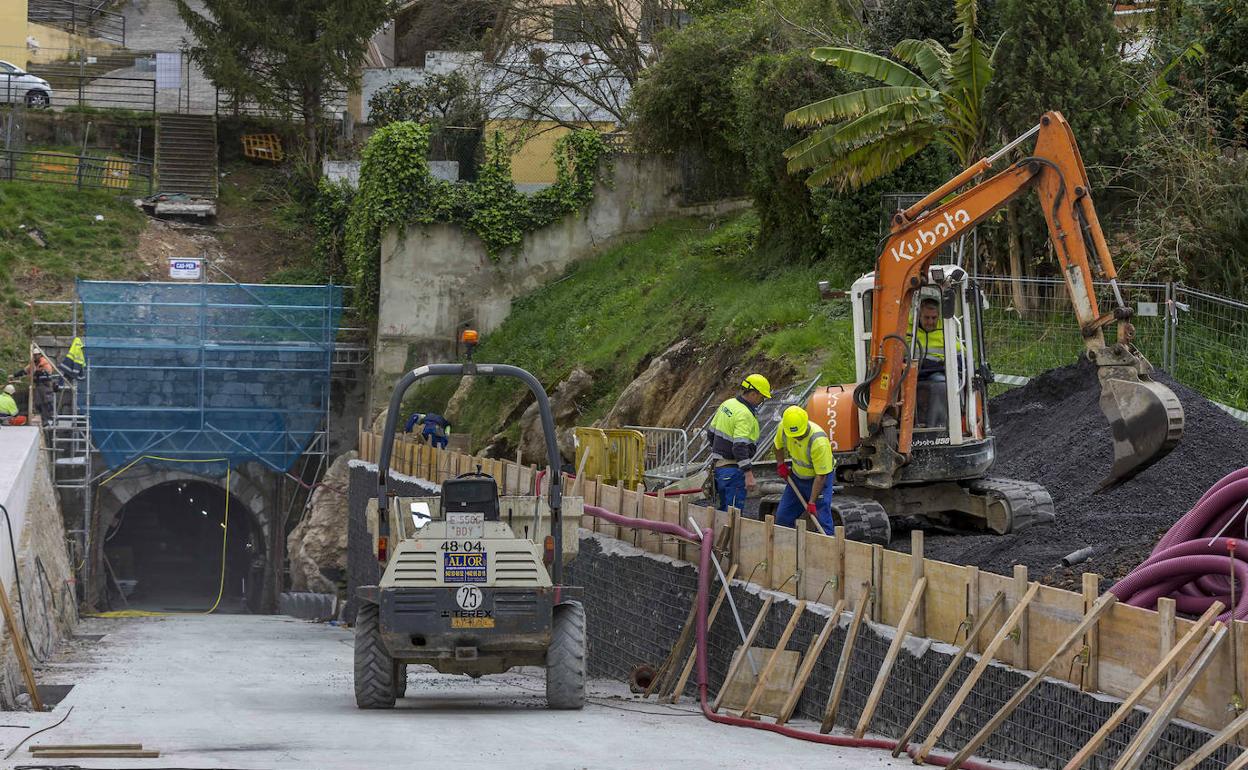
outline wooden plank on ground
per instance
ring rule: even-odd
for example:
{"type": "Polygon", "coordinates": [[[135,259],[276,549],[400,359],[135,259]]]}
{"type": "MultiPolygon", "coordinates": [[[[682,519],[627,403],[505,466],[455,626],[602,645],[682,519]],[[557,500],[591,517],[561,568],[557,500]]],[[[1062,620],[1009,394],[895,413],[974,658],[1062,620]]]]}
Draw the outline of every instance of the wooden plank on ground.
{"type": "Polygon", "coordinates": [[[156,750],[101,750],[97,749],[75,750],[70,749],[41,752],[33,756],[40,758],[160,758],[160,752],[156,750]]]}
{"type": "Polygon", "coordinates": [[[993,614],[1004,605],[1005,593],[998,590],[986,611],[980,614],[970,629],[966,639],[950,662],[939,680],[907,728],[899,739],[892,752],[895,758],[905,749],[911,737],[915,734],[927,715],[956,673],[959,666],[970,652],[976,638],[993,614]]]}
{"type": "Polygon", "coordinates": [[[848,677],[848,668],[858,633],[867,611],[867,605],[872,596],[869,584],[863,584],[839,658],[832,689],[819,732],[826,734],[832,729],[848,677]]]}
{"type": "Polygon", "coordinates": [[[777,725],[784,725],[791,716],[793,712],[817,661],[828,641],[845,607],[844,600],[838,601],[832,613],[827,620],[822,630],[808,648],[806,654],[794,680],[794,684],[776,720],[777,725]]]}
{"type": "Polygon", "coordinates": [[[896,627],[896,631],[874,683],[854,733],[856,738],[863,738],[869,726],[906,637],[908,636],[908,630],[920,605],[927,582],[926,577],[920,577],[915,584],[908,602],[896,627]]]}
{"type": "Polygon", "coordinates": [[[806,607],[806,601],[798,601],[771,655],[758,675],[758,680],[741,714],[743,718],[750,718],[755,708],[761,699],[769,678],[786,647],[806,607]]]}
{"type": "Polygon", "coordinates": [[[734,656],[722,686],[712,706],[712,711],[717,713],[725,696],[741,665],[749,656],[752,645],[774,601],[774,597],[767,597],[739,650],[738,654],[734,656]]]}
{"type": "Polygon", "coordinates": [[[21,635],[19,634],[5,585],[0,580],[0,605],[12,645],[17,657],[22,676],[25,683],[32,707],[36,711],[44,711],[44,706],[39,695],[32,667],[21,635]]]}
{"type": "Polygon", "coordinates": [[[915,763],[919,764],[923,762],[963,705],[975,685],[984,672],[991,664],[999,649],[1010,636],[1010,632],[1020,621],[1039,589],[1039,583],[1033,583],[1026,593],[1018,601],[1010,614],[984,650],[970,675],[965,679],[939,719],[914,756],[915,763]]]}

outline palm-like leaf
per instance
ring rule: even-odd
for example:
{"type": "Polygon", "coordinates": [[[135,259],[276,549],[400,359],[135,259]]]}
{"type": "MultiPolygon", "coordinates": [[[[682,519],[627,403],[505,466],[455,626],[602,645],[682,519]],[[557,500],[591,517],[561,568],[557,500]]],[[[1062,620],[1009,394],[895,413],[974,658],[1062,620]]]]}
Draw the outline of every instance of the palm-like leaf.
{"type": "Polygon", "coordinates": [[[863,75],[893,86],[930,87],[920,77],[905,67],[884,57],[856,49],[833,47],[815,48],[811,55],[814,59],[852,73],[863,75]]]}
{"type": "Polygon", "coordinates": [[[977,0],[955,0],[955,16],[960,37],[949,50],[934,40],[904,40],[893,49],[893,55],[904,64],[867,52],[849,48],[829,47],[814,49],[811,57],[845,71],[873,78],[884,85],[833,96],[791,111],[784,117],[786,126],[821,128],[785,150],[790,172],[812,170],[807,182],[812,188],[835,181],[843,187],[859,187],[895,169],[933,141],[949,148],[965,166],[981,155],[986,134],[983,101],[993,70],[994,52],[977,35],[977,0]]]}
{"type": "Polygon", "coordinates": [[[835,120],[848,120],[892,104],[929,102],[940,98],[940,92],[930,86],[914,87],[887,86],[864,89],[831,97],[791,111],[785,117],[785,125],[791,127],[804,127],[826,123],[835,120]]]}
{"type": "Polygon", "coordinates": [[[945,80],[949,66],[949,52],[936,40],[903,40],[893,48],[893,55],[905,63],[917,68],[928,82],[937,87],[943,87],[947,84],[945,80]]]}

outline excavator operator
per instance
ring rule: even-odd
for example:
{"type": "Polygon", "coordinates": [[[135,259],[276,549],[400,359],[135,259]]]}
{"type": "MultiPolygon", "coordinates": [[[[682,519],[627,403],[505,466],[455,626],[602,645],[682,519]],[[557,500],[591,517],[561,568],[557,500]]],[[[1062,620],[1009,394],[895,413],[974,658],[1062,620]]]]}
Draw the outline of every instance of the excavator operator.
{"type": "MultiPolygon", "coordinates": [[[[947,408],[946,395],[947,379],[945,371],[945,342],[939,303],[936,299],[928,297],[921,300],[918,321],[916,354],[922,355],[919,365],[919,385],[916,395],[917,406],[916,421],[920,427],[944,428],[947,423],[947,408]]],[[[959,339],[955,344],[958,351],[964,349],[959,339]]],[[[961,360],[959,360],[959,372],[961,372],[961,360]]]]}

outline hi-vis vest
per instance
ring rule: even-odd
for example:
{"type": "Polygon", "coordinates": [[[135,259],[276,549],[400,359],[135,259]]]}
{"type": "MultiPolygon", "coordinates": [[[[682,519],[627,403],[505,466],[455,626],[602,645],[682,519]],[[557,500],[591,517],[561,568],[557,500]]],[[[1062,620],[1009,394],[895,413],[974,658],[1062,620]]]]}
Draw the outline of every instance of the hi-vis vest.
{"type": "Polygon", "coordinates": [[[16,403],[12,396],[6,393],[0,392],[0,417],[10,417],[18,415],[18,408],[16,403]]]}
{"type": "Polygon", "coordinates": [[[724,401],[716,411],[707,432],[713,459],[721,459],[735,461],[742,470],[749,470],[756,451],[760,429],[758,421],[752,409],[740,399],[733,397],[724,401]]]}
{"type": "Polygon", "coordinates": [[[66,358],[81,367],[86,365],[83,342],[80,337],[75,337],[72,342],[66,358]]]}
{"type": "MultiPolygon", "coordinates": [[[[918,342],[918,349],[915,353],[921,353],[924,357],[941,361],[945,359],[944,327],[938,326],[935,330],[928,332],[921,327],[917,328],[918,342]]],[[[955,341],[955,349],[961,353],[963,347],[960,341],[955,341]]]]}
{"type": "Polygon", "coordinates": [[[814,423],[809,423],[804,437],[794,437],[787,435],[783,429],[777,430],[774,442],[775,449],[784,449],[792,464],[794,473],[802,478],[807,479],[832,473],[836,466],[830,443],[825,432],[814,423]]]}

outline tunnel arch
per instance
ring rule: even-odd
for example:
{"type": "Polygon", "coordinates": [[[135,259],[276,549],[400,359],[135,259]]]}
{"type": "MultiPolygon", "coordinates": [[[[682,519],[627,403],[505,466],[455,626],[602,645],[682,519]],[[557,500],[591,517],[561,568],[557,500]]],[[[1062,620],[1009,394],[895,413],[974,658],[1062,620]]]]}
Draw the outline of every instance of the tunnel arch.
{"type": "MultiPolygon", "coordinates": [[[[139,464],[99,486],[97,490],[94,535],[98,554],[107,554],[109,546],[103,541],[111,532],[113,544],[120,535],[122,544],[136,535],[133,522],[128,532],[119,517],[132,505],[142,510],[147,502],[162,501],[167,506],[172,503],[167,490],[181,486],[210,490],[223,502],[227,493],[227,479],[198,474],[181,469],[152,464],[139,464]]],[[[248,569],[246,579],[253,588],[246,593],[247,609],[259,612],[264,601],[263,588],[274,567],[269,563],[271,542],[271,513],[275,492],[274,475],[267,469],[250,464],[231,469],[228,487],[230,525],[226,539],[227,560],[243,558],[236,549],[241,537],[252,545],[251,557],[259,560],[261,575],[248,569]]],[[[104,575],[100,575],[99,596],[116,595],[116,586],[104,575]]],[[[212,552],[219,572],[220,550],[204,544],[212,552]]],[[[174,505],[169,515],[176,517],[184,512],[174,505]]],[[[227,573],[237,576],[239,567],[235,564],[227,573]]],[[[150,528],[155,521],[149,517],[145,524],[150,528]]],[[[176,532],[165,532],[170,536],[176,538],[176,532]]],[[[236,608],[228,602],[224,606],[236,608]]]]}

